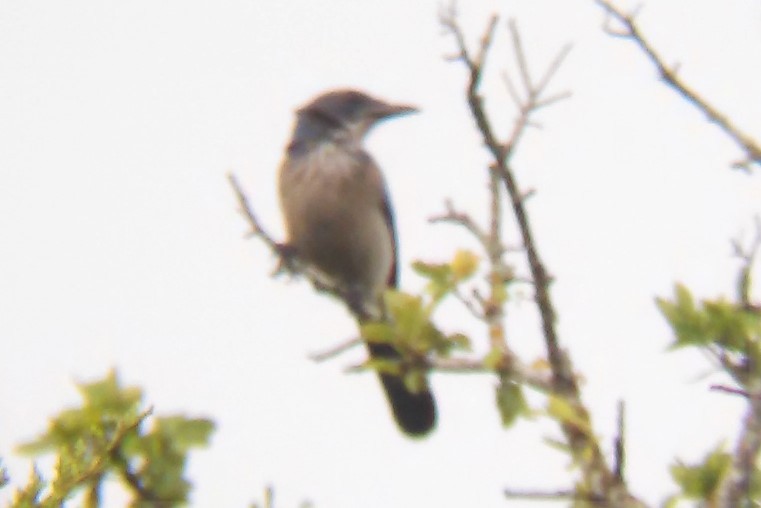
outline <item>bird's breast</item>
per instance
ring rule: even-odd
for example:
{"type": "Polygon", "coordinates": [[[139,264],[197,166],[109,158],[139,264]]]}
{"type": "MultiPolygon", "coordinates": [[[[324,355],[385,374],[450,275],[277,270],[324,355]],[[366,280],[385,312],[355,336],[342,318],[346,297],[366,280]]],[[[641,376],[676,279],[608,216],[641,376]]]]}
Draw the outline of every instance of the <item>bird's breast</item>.
{"type": "Polygon", "coordinates": [[[280,196],[290,243],[294,246],[300,256],[343,283],[361,287],[370,298],[383,289],[394,262],[395,251],[392,229],[383,210],[385,191],[382,175],[367,154],[350,152],[332,144],[326,143],[297,157],[288,157],[280,170],[280,196]]]}

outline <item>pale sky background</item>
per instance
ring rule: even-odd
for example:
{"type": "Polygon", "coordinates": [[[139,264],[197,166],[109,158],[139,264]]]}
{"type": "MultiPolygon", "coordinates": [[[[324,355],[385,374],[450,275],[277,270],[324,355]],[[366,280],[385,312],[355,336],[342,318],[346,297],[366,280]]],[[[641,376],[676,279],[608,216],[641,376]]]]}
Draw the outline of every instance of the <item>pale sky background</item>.
{"type": "MultiPolygon", "coordinates": [[[[379,127],[367,144],[386,172],[399,223],[403,289],[419,290],[424,283],[407,268],[412,259],[443,260],[472,241],[452,227],[426,224],[448,196],[478,217],[485,216],[485,155],[464,103],[465,69],[442,58],[454,49],[437,22],[438,1],[225,1],[36,2],[1,0],[0,5],[0,341],[0,451],[17,483],[27,481],[29,462],[12,454],[14,445],[43,431],[49,416],[79,401],[73,382],[100,378],[114,365],[125,383],[140,385],[158,414],[178,412],[214,418],[218,425],[209,449],[192,454],[193,506],[244,507],[274,484],[278,508],[294,507],[307,498],[319,508],[378,507],[542,507],[559,505],[503,500],[502,488],[553,489],[570,487],[566,458],[547,448],[541,439],[560,435],[553,423],[529,421],[503,432],[493,404],[492,376],[433,375],[439,410],[439,427],[429,439],[412,443],[396,430],[373,374],[345,375],[343,369],[364,358],[360,350],[319,365],[306,356],[355,335],[354,324],[339,303],[313,292],[305,283],[269,278],[275,260],[259,242],[242,238],[247,229],[224,175],[237,173],[262,221],[278,236],[283,232],[275,192],[275,174],[292,126],[292,111],[318,93],[337,86],[357,87],[382,98],[419,105],[423,113],[379,127]]],[[[553,275],[560,334],[586,380],[585,395],[598,430],[610,451],[618,398],[628,401],[628,475],[633,491],[654,504],[674,490],[667,471],[675,456],[694,461],[724,438],[732,446],[743,401],[707,391],[710,384],[723,381],[698,353],[665,353],[672,336],[652,301],[682,280],[701,296],[732,295],[737,267],[728,240],[748,230],[759,207],[761,180],[727,168],[742,155],[715,127],[661,83],[634,45],[602,34],[603,14],[593,1],[544,0],[486,1],[460,2],[461,19],[472,43],[477,40],[491,11],[518,19],[531,67],[538,74],[565,42],[575,46],[554,84],[554,91],[573,90],[573,98],[541,113],[543,128],[526,136],[514,163],[523,187],[538,190],[528,205],[539,246],[553,275]]],[[[761,137],[760,67],[761,5],[752,0],[650,0],[640,14],[641,26],[669,61],[681,63],[681,75],[747,131],[761,137]]],[[[505,132],[514,117],[498,73],[513,67],[505,24],[501,22],[485,85],[487,104],[505,132]]],[[[531,302],[510,306],[509,341],[529,362],[543,352],[531,302]]],[[[443,307],[438,320],[449,331],[465,331],[483,350],[484,330],[454,304],[443,307]]]]}

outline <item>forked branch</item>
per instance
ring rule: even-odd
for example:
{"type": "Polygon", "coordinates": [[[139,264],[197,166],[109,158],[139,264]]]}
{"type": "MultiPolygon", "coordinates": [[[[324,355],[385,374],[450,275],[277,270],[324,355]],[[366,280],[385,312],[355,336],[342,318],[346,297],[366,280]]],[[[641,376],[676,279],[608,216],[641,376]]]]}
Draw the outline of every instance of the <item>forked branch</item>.
{"type": "MultiPolygon", "coordinates": [[[[527,259],[534,288],[534,298],[540,314],[542,330],[552,373],[552,394],[566,403],[574,415],[573,421],[558,419],[575,462],[582,468],[583,480],[573,495],[588,500],[601,501],[604,506],[638,506],[639,502],[630,495],[622,481],[607,464],[594,433],[588,411],[581,400],[578,384],[568,355],[560,347],[555,324],[555,309],[550,294],[551,279],[539,254],[526,209],[526,197],[532,193],[523,191],[518,184],[511,163],[512,156],[522,136],[533,123],[531,118],[538,110],[570,96],[568,92],[552,95],[545,94],[550,82],[570,50],[569,45],[563,48],[538,80],[532,78],[516,23],[511,21],[508,26],[518,67],[518,80],[505,76],[506,87],[518,110],[518,116],[506,141],[502,142],[494,129],[480,92],[480,86],[489,48],[495,33],[496,17],[492,17],[488,22],[478,50],[473,57],[465,42],[465,38],[456,18],[456,12],[453,7],[441,13],[441,24],[452,36],[457,46],[457,60],[462,62],[470,72],[466,93],[471,112],[486,148],[492,156],[491,174],[504,188],[518,228],[527,259]],[[522,86],[520,93],[516,81],[522,86]]],[[[470,227],[468,221],[460,220],[461,224],[483,236],[480,229],[470,227]]],[[[494,252],[505,252],[503,247],[494,252]]]]}

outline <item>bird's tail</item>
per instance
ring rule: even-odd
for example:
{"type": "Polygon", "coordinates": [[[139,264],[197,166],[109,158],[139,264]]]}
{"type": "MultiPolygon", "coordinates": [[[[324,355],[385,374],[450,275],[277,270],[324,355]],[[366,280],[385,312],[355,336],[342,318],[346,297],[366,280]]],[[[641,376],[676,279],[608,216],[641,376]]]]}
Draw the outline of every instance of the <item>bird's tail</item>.
{"type": "MultiPolygon", "coordinates": [[[[418,392],[413,392],[408,389],[401,377],[389,374],[379,374],[379,376],[395,419],[399,427],[407,434],[413,437],[422,437],[433,429],[436,421],[436,409],[433,396],[427,384],[418,392]]],[[[373,344],[367,343],[371,358],[382,359],[400,359],[400,354],[393,347],[387,344],[373,344]]]]}

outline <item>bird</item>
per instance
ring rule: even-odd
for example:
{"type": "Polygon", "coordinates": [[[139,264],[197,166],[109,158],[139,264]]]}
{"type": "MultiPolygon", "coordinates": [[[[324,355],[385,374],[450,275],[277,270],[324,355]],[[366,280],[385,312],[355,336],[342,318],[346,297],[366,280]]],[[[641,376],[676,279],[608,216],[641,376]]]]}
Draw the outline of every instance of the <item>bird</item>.
{"type": "MultiPolygon", "coordinates": [[[[383,292],[398,285],[397,240],[393,212],[385,179],[379,167],[365,148],[363,142],[369,131],[381,121],[417,112],[417,108],[409,105],[388,103],[357,90],[341,89],[324,92],[296,111],[296,122],[278,177],[279,196],[285,224],[287,249],[298,259],[315,267],[350,295],[348,305],[362,324],[381,309],[383,292]]],[[[379,373],[380,380],[397,425],[409,437],[423,437],[432,430],[436,422],[436,408],[434,398],[427,381],[419,390],[411,391],[401,377],[386,373],[379,373]]],[[[402,356],[391,344],[366,342],[371,359],[399,360],[402,356]]]]}

